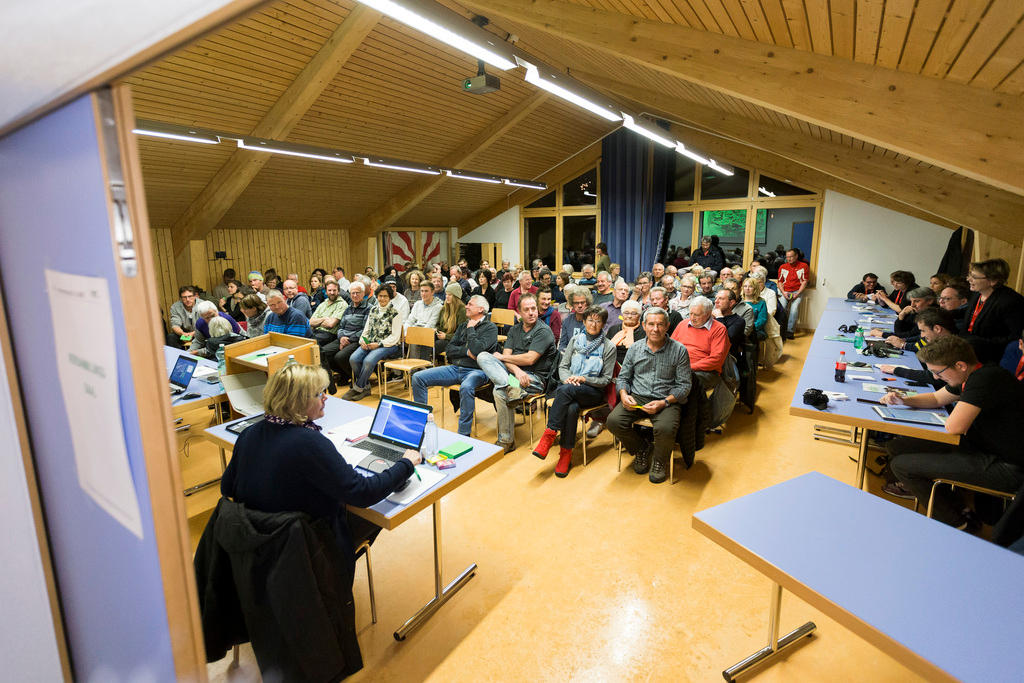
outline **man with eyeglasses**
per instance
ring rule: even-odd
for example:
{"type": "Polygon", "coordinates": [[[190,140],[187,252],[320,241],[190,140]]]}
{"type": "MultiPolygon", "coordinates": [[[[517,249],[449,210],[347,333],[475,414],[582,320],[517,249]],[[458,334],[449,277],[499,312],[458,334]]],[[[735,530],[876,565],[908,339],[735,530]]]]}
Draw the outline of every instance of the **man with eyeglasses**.
{"type": "Polygon", "coordinates": [[[575,335],[585,333],[584,313],[592,303],[592,295],[589,289],[580,285],[569,287],[566,294],[570,307],[570,313],[562,322],[558,343],[559,353],[564,350],[575,335]]]}
{"type": "Polygon", "coordinates": [[[965,283],[961,282],[957,282],[949,284],[941,290],[937,301],[940,308],[950,313],[956,322],[958,332],[962,332],[963,328],[963,322],[967,303],[970,293],[969,289],[965,283]]]}
{"type": "MultiPolygon", "coordinates": [[[[934,392],[907,397],[894,393],[884,394],[880,400],[885,404],[927,409],[940,408],[954,404],[945,425],[946,433],[961,435],[960,444],[948,444],[901,436],[889,442],[887,450],[893,475],[923,505],[932,495],[933,481],[939,477],[1001,491],[1016,492],[1024,481],[1024,386],[1004,369],[996,365],[981,365],[970,344],[960,337],[944,336],[921,349],[917,355],[934,377],[945,382],[945,386],[934,392]]],[[[972,514],[955,501],[948,487],[938,487],[934,494],[932,517],[963,530],[975,526],[972,514]]]]}
{"type": "Polygon", "coordinates": [[[196,304],[198,300],[195,286],[186,285],[179,288],[179,301],[173,303],[169,310],[169,316],[171,333],[166,336],[167,345],[182,349],[188,348],[193,336],[196,323],[199,318],[199,312],[196,304]]]}

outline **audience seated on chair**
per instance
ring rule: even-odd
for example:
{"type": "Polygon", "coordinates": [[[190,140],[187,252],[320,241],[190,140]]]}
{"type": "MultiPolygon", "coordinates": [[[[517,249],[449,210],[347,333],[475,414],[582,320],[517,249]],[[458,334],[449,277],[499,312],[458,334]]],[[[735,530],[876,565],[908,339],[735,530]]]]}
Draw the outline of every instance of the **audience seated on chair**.
{"type": "Polygon", "coordinates": [[[274,332],[296,336],[312,338],[312,332],[310,328],[308,318],[302,313],[288,306],[285,296],[278,290],[272,289],[267,296],[267,304],[271,312],[264,323],[264,332],[269,333],[274,332]]]}
{"type": "Polygon", "coordinates": [[[672,338],[685,346],[688,352],[690,369],[700,377],[704,388],[713,390],[712,396],[713,412],[712,419],[713,427],[718,427],[728,419],[736,398],[723,381],[722,371],[730,350],[730,343],[726,326],[712,317],[713,303],[705,297],[698,297],[691,303],[690,317],[677,327],[672,338]]]}
{"type": "Polygon", "coordinates": [[[731,352],[737,359],[742,352],[746,339],[744,331],[744,319],[733,311],[736,301],[735,295],[731,290],[723,288],[715,296],[715,306],[713,313],[715,319],[726,327],[731,352]]]}
{"type": "Polygon", "coordinates": [[[792,338],[797,323],[805,289],[809,283],[810,274],[808,264],[801,260],[797,249],[789,249],[786,253],[786,262],[780,266],[778,276],[780,295],[779,303],[786,308],[788,316],[788,325],[783,338],[792,338]]]}
{"type": "Polygon", "coordinates": [[[329,393],[334,394],[337,386],[332,371],[341,375],[341,384],[347,384],[351,379],[351,366],[349,360],[352,354],[359,349],[359,338],[362,334],[370,310],[372,306],[365,297],[366,286],[360,281],[356,280],[350,284],[349,291],[350,303],[342,314],[337,330],[337,338],[321,348],[321,366],[330,374],[329,393]]]}
{"type": "Polygon", "coordinates": [[[306,293],[299,291],[298,285],[296,281],[291,279],[286,279],[282,284],[282,291],[288,303],[289,307],[301,313],[308,319],[312,317],[312,307],[310,298],[306,293]]]}
{"type": "Polygon", "coordinates": [[[593,304],[598,305],[612,301],[614,297],[613,286],[610,274],[604,271],[597,273],[593,294],[593,304]]]}
{"type": "Polygon", "coordinates": [[[508,330],[503,350],[492,352],[483,351],[477,355],[476,362],[493,385],[493,395],[497,419],[497,443],[507,453],[514,450],[514,413],[510,403],[519,399],[525,394],[540,394],[545,392],[547,379],[557,360],[557,354],[554,335],[546,324],[540,322],[536,296],[528,293],[519,298],[519,321],[508,330]]]}
{"type": "Polygon", "coordinates": [[[1018,381],[1024,381],[1024,328],[1018,340],[1010,342],[1004,351],[1004,355],[1000,362],[1000,366],[1012,373],[1018,381]]]}
{"type": "Polygon", "coordinates": [[[908,271],[898,270],[890,273],[890,283],[893,290],[887,295],[882,287],[876,293],[876,303],[890,308],[898,313],[909,303],[907,296],[908,292],[918,287],[914,274],[908,271]]]}
{"type": "MultiPolygon", "coordinates": [[[[352,380],[352,389],[341,398],[348,400],[357,401],[370,394],[369,379],[380,361],[396,357],[401,353],[401,342],[404,317],[394,304],[394,287],[390,282],[379,287],[376,294],[377,302],[369,312],[363,329],[358,340],[358,346],[349,357],[352,380]]],[[[386,377],[380,377],[379,382],[386,382],[386,377]]]]}
{"type": "Polygon", "coordinates": [[[606,332],[611,326],[620,324],[623,304],[630,299],[631,290],[628,284],[623,280],[614,285],[613,290],[613,297],[610,301],[600,304],[606,311],[608,316],[605,326],[606,332]]]}
{"type": "Polygon", "coordinates": [[[557,344],[560,337],[562,324],[562,316],[556,305],[553,305],[552,292],[551,287],[543,285],[539,287],[536,295],[539,314],[539,319],[547,325],[551,330],[557,344]]]}
{"type": "Polygon", "coordinates": [[[566,292],[567,301],[570,307],[570,313],[563,318],[558,343],[558,350],[563,352],[575,334],[584,334],[584,313],[592,303],[592,295],[589,289],[580,285],[569,286],[566,292]]]}
{"type": "Polygon", "coordinates": [[[753,339],[764,340],[767,336],[766,327],[769,316],[767,303],[761,295],[762,289],[762,281],[755,277],[748,277],[743,282],[741,286],[742,302],[746,304],[750,309],[754,319],[753,334],[753,339]]]}
{"type": "Polygon", "coordinates": [[[584,313],[585,333],[576,335],[563,353],[558,368],[559,383],[548,411],[547,426],[532,454],[544,460],[560,432],[560,452],[554,473],[561,478],[568,475],[575,443],[580,410],[606,403],[606,390],[611,382],[616,362],[616,346],[602,333],[608,313],[604,307],[590,306],[584,313]]]}
{"type": "Polygon", "coordinates": [[[918,314],[925,310],[936,306],[936,294],[928,287],[919,287],[907,293],[910,303],[901,310],[894,324],[894,334],[887,336],[885,341],[897,348],[916,348],[921,339],[915,320],[918,314]]]}
{"type": "Polygon", "coordinates": [[[207,340],[216,335],[210,335],[209,322],[219,317],[229,324],[229,333],[240,334],[241,330],[238,324],[228,313],[220,312],[212,301],[200,301],[194,306],[199,315],[195,322],[193,334],[189,349],[192,354],[204,357],[212,357],[207,350],[207,340]]]}
{"type": "Polygon", "coordinates": [[[497,326],[485,317],[489,309],[486,300],[478,295],[474,295],[466,306],[467,321],[458,326],[448,342],[446,353],[449,365],[420,371],[413,376],[412,383],[414,401],[421,403],[428,403],[428,387],[433,386],[443,386],[460,385],[460,399],[458,432],[465,436],[470,436],[475,408],[475,390],[487,382],[487,377],[479,368],[476,359],[481,352],[493,352],[497,347],[497,326]]]}
{"type": "Polygon", "coordinates": [[[337,339],[337,333],[341,318],[348,304],[340,295],[340,289],[336,281],[331,280],[327,282],[324,288],[325,298],[323,302],[318,305],[309,322],[312,329],[314,338],[322,348],[337,339]]]}
{"type": "Polygon", "coordinates": [[[171,330],[166,339],[167,345],[182,349],[189,348],[194,331],[196,322],[199,318],[199,312],[197,306],[198,300],[195,286],[186,285],[179,288],[179,300],[174,302],[170,307],[169,314],[169,322],[171,330]]]}
{"type": "Polygon", "coordinates": [[[650,288],[650,298],[651,306],[660,308],[667,312],[669,326],[667,334],[671,335],[675,328],[682,320],[682,316],[679,312],[670,310],[668,304],[668,298],[667,291],[660,286],[650,288]]]}
{"type": "MultiPolygon", "coordinates": [[[[403,328],[416,327],[432,328],[436,330],[443,306],[442,300],[435,297],[433,285],[429,280],[422,280],[418,286],[418,298],[411,308],[409,316],[405,319],[403,328]]],[[[429,358],[430,354],[428,350],[425,355],[421,352],[415,357],[429,358]]]]}
{"type": "Polygon", "coordinates": [[[607,421],[608,429],[634,457],[633,470],[639,474],[649,473],[650,482],[661,483],[667,478],[669,460],[680,421],[680,404],[686,402],[691,386],[690,364],[686,347],[667,336],[668,316],[665,310],[651,306],[644,314],[643,323],[646,339],[631,345],[626,355],[616,381],[620,401],[614,408],[607,421]],[[653,443],[645,442],[633,428],[633,423],[640,418],[649,418],[653,425],[654,435],[653,443]]]}
{"type": "MultiPolygon", "coordinates": [[[[937,478],[950,479],[1005,492],[1017,491],[1024,481],[1024,386],[1004,369],[996,365],[980,365],[970,343],[960,337],[942,336],[920,350],[917,355],[933,376],[947,383],[937,391],[904,398],[895,393],[883,394],[882,403],[934,409],[955,404],[944,427],[948,433],[962,435],[960,444],[946,444],[908,437],[899,437],[886,444],[892,472],[902,485],[923,503],[931,496],[933,480],[937,478]]],[[[933,518],[959,528],[966,528],[970,520],[944,487],[935,492],[933,518]]]]}
{"type": "MultiPolygon", "coordinates": [[[[920,335],[922,348],[943,336],[956,336],[957,332],[955,323],[950,313],[939,308],[935,307],[922,310],[916,317],[916,322],[920,335]]],[[[935,378],[928,370],[907,368],[889,364],[883,364],[878,367],[885,374],[890,374],[913,381],[929,384],[938,389],[945,385],[945,381],[935,378]]]]}
{"type": "Polygon", "coordinates": [[[527,269],[519,273],[518,280],[518,287],[510,293],[507,308],[511,310],[517,311],[519,298],[526,293],[531,293],[536,294],[537,288],[533,283],[533,279],[531,274],[527,269]]]}

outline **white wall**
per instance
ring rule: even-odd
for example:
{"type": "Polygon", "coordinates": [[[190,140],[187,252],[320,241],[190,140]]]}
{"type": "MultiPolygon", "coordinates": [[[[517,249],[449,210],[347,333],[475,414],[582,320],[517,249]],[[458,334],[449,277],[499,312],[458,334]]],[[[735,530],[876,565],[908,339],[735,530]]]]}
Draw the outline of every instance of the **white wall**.
{"type": "Polygon", "coordinates": [[[864,273],[871,271],[879,275],[880,282],[889,290],[889,273],[895,270],[907,270],[914,273],[919,283],[927,284],[928,279],[937,269],[951,235],[949,229],[828,190],[825,195],[817,266],[816,288],[801,317],[805,326],[814,326],[819,319],[829,297],[843,297],[853,285],[860,281],[864,273]]]}
{"type": "Polygon", "coordinates": [[[0,602],[3,606],[3,616],[0,620],[0,660],[3,664],[3,677],[7,680],[59,681],[63,676],[42,562],[18,436],[15,427],[15,420],[2,351],[0,351],[0,519],[4,520],[5,534],[4,570],[0,575],[0,602]]]}
{"type": "MultiPolygon", "coordinates": [[[[457,241],[464,243],[502,243],[502,260],[509,260],[513,266],[521,262],[520,251],[520,208],[517,204],[496,217],[483,224],[457,241]]],[[[491,264],[497,269],[501,264],[491,264]]]]}

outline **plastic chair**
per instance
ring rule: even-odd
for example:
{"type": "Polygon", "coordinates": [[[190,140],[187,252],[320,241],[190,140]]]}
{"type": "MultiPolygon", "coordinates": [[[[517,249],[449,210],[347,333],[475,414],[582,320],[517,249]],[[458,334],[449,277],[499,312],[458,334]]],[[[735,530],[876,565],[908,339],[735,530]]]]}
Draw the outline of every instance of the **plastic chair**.
{"type": "Polygon", "coordinates": [[[434,329],[423,327],[410,327],[405,331],[403,342],[406,347],[402,358],[390,360],[386,359],[379,362],[377,372],[379,380],[378,385],[381,397],[386,394],[387,372],[392,369],[403,373],[407,390],[411,392],[411,374],[415,370],[434,366],[436,359],[434,351],[434,329]],[[408,357],[413,345],[431,347],[431,361],[408,357]]]}

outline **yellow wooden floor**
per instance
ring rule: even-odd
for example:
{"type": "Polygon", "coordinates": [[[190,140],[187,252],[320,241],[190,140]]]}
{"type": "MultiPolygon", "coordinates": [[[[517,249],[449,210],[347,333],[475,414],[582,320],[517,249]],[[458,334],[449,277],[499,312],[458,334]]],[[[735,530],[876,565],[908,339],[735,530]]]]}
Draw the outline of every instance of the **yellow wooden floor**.
{"type": "MultiPolygon", "coordinates": [[[[554,456],[543,462],[532,456],[527,426],[517,427],[517,450],[443,500],[443,540],[446,583],[474,560],[480,565],[476,577],[420,629],[400,644],[391,635],[433,592],[430,512],[425,511],[393,532],[383,532],[372,548],[379,624],[371,625],[364,563],[358,565],[355,583],[358,629],[366,668],[353,681],[721,681],[721,670],[765,645],[770,581],[691,529],[692,513],[813,470],[852,484],[855,468],[853,448],[813,441],[811,421],[786,414],[810,337],[806,335],[786,344],[786,357],[771,371],[761,373],[761,392],[754,416],[739,406],[723,436],[711,435],[692,469],[682,472],[676,485],[654,485],[632,472],[626,457],[620,474],[607,432],[594,442],[588,467],[575,466],[566,480],[553,477],[554,456]]],[[[918,678],[897,662],[787,593],[782,606],[782,632],[811,619],[819,625],[814,637],[754,677],[759,681],[912,681],[918,678]]],[[[251,650],[244,648],[241,670],[226,674],[227,659],[209,666],[212,680],[259,680],[251,650]]],[[[493,408],[481,402],[479,438],[493,441],[495,426],[493,408]]],[[[191,526],[196,541],[205,517],[197,517],[191,526]]]]}

